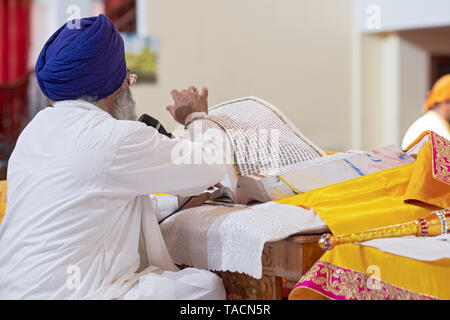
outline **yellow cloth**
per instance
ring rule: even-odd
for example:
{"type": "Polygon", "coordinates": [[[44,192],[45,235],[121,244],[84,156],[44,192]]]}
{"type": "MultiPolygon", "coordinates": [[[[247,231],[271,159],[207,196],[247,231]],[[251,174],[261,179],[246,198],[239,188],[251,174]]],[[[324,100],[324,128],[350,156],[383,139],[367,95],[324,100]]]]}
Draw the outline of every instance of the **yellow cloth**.
{"type": "Polygon", "coordinates": [[[7,195],[6,191],[7,189],[7,182],[5,181],[0,181],[0,225],[4,217],[6,211],[7,195]]]}
{"type": "MultiPolygon", "coordinates": [[[[432,156],[433,146],[431,140],[419,151],[416,162],[304,193],[278,201],[280,203],[310,207],[325,221],[332,232],[336,235],[362,231],[384,226],[393,225],[414,220],[420,217],[425,217],[433,210],[450,206],[450,185],[433,178],[432,156]]],[[[362,246],[355,244],[346,244],[337,246],[323,255],[320,260],[336,266],[367,274],[369,266],[374,265],[379,267],[381,280],[399,288],[405,289],[416,293],[443,299],[450,299],[450,288],[447,281],[450,277],[450,259],[443,259],[436,261],[420,261],[384,252],[375,248],[362,246]]],[[[291,294],[289,299],[320,299],[325,298],[313,289],[298,287],[291,294]]],[[[355,289],[355,285],[340,286],[342,290],[349,292],[355,289]]],[[[329,281],[324,278],[317,281],[329,281]]]]}
{"type": "Polygon", "coordinates": [[[431,142],[428,142],[420,151],[416,162],[332,185],[280,200],[279,203],[311,207],[325,222],[335,235],[357,232],[385,226],[408,222],[427,215],[433,210],[450,206],[450,186],[432,178],[431,153],[431,142]]]}
{"type": "Polygon", "coordinates": [[[404,196],[405,202],[415,204],[421,203],[424,204],[426,203],[441,208],[446,208],[450,206],[450,186],[447,184],[433,178],[432,157],[432,150],[431,139],[418,153],[417,159],[414,165],[410,179],[404,196]]]}
{"type": "Polygon", "coordinates": [[[424,111],[427,111],[437,103],[440,103],[445,102],[450,100],[450,74],[448,74],[441,77],[441,78],[437,80],[429,94],[428,98],[423,108],[424,111]]]}

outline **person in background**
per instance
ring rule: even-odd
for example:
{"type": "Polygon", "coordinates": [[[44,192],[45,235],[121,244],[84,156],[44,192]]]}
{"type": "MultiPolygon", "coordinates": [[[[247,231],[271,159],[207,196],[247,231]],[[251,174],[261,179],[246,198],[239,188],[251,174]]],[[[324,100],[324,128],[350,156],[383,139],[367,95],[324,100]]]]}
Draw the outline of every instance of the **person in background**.
{"type": "Polygon", "coordinates": [[[415,121],[406,132],[402,144],[402,148],[406,149],[422,132],[430,130],[447,139],[450,140],[450,73],[441,77],[434,85],[423,108],[425,114],[415,121]]]}

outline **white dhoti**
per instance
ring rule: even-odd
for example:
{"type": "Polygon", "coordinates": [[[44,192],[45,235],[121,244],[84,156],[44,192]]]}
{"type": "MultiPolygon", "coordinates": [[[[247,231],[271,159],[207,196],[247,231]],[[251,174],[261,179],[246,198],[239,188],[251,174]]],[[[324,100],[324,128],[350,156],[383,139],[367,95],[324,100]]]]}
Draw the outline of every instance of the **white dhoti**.
{"type": "Polygon", "coordinates": [[[222,300],[226,298],[225,291],[221,279],[216,275],[208,271],[190,268],[187,268],[177,272],[163,270],[150,268],[152,270],[140,276],[138,282],[125,294],[120,298],[126,300],[218,300],[222,300]]]}

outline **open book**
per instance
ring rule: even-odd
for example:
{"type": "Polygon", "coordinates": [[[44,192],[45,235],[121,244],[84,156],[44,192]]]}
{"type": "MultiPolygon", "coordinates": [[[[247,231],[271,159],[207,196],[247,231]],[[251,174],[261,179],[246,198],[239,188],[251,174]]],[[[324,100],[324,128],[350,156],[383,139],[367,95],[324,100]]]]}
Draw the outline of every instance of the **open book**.
{"type": "Polygon", "coordinates": [[[253,97],[246,97],[222,103],[210,109],[208,118],[225,131],[232,148],[233,165],[236,177],[237,185],[229,188],[222,188],[213,194],[213,198],[220,201],[244,204],[255,202],[264,202],[280,199],[311,190],[358,177],[415,161],[413,157],[409,156],[393,145],[368,152],[358,151],[350,151],[328,155],[299,131],[280,110],[271,104],[259,98],[253,97]]]}

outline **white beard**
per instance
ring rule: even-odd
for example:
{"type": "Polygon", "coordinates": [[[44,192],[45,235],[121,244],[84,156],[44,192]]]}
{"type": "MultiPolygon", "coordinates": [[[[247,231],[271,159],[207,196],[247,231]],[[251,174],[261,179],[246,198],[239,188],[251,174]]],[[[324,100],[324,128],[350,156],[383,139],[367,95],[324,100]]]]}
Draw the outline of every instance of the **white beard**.
{"type": "Polygon", "coordinates": [[[136,104],[132,96],[131,91],[128,85],[124,84],[119,90],[119,91],[113,105],[113,118],[120,120],[130,120],[135,121],[137,117],[136,114],[136,107],[135,109],[136,104]]]}

